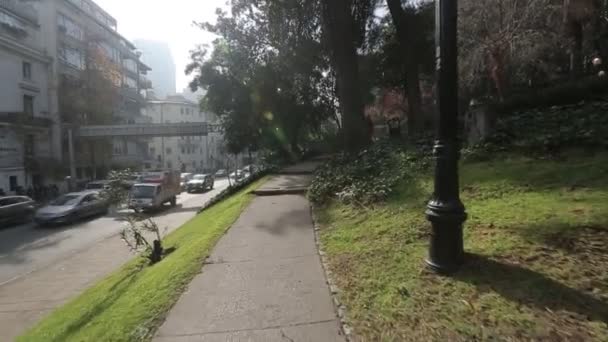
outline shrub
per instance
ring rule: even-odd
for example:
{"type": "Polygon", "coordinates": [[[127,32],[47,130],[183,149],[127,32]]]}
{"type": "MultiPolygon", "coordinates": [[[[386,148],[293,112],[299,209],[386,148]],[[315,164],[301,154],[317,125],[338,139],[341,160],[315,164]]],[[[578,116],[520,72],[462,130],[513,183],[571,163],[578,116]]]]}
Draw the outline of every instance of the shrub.
{"type": "Polygon", "coordinates": [[[407,177],[409,173],[417,169],[428,165],[428,157],[422,152],[414,147],[388,141],[381,141],[360,152],[356,155],[340,154],[316,170],[313,181],[309,189],[309,199],[314,203],[322,203],[332,198],[336,198],[343,202],[363,205],[385,200],[391,193],[396,185],[407,177]]]}
{"type": "Polygon", "coordinates": [[[549,108],[520,111],[502,117],[498,120],[495,134],[480,144],[469,148],[469,152],[474,151],[478,154],[480,150],[493,152],[507,149],[528,152],[553,153],[565,148],[578,147],[596,149],[603,149],[608,147],[608,102],[601,101],[587,103],[583,102],[574,105],[554,106],[549,108]]]}
{"type": "Polygon", "coordinates": [[[126,219],[127,225],[120,233],[121,238],[132,251],[145,253],[145,257],[149,259],[150,264],[154,264],[160,261],[163,253],[162,240],[158,225],[151,219],[140,221],[139,218],[133,215],[129,215],[126,219]],[[153,234],[154,241],[153,239],[150,243],[146,237],[147,234],[153,234]]]}

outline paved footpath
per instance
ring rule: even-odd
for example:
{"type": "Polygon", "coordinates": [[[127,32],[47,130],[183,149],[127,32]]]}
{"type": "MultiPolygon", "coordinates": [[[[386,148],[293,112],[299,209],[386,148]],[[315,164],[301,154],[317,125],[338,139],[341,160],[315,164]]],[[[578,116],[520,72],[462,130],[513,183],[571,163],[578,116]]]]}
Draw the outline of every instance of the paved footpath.
{"type": "MultiPolygon", "coordinates": [[[[256,197],[231,228],[219,241],[199,275],[195,277],[189,287],[170,312],[166,320],[157,333],[155,342],[184,341],[262,341],[321,342],[344,341],[316,247],[309,203],[302,194],[277,194],[256,197]]],[[[287,188],[286,183],[298,188],[309,185],[310,175],[304,175],[300,178],[293,173],[288,176],[277,176],[262,187],[268,189],[287,188]]]]}

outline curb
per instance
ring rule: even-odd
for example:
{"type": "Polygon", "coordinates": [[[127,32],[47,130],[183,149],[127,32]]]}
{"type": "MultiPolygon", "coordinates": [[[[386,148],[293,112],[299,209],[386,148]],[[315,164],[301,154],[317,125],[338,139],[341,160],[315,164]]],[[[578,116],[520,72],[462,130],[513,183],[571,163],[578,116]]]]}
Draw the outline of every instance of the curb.
{"type": "Polygon", "coordinates": [[[338,294],[342,291],[337,286],[332,276],[332,272],[329,268],[328,260],[322,246],[319,235],[320,227],[318,224],[318,220],[314,212],[314,206],[311,204],[310,209],[314,231],[314,237],[320,259],[326,280],[330,293],[334,307],[339,319],[339,326],[345,338],[346,342],[354,342],[355,338],[353,330],[348,322],[347,309],[344,304],[340,302],[338,294]]]}
{"type": "Polygon", "coordinates": [[[307,187],[295,187],[293,188],[287,188],[265,189],[258,189],[251,191],[251,193],[257,196],[270,196],[287,195],[302,194],[306,194],[307,191],[307,187]]]}

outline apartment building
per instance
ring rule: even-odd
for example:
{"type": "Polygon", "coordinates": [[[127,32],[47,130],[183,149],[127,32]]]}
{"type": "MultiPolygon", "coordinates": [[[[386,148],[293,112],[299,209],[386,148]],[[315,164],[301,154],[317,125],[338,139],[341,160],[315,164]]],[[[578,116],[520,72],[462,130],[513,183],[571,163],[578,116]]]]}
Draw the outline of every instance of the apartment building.
{"type": "MultiPolygon", "coordinates": [[[[116,20],[91,0],[46,0],[36,1],[0,0],[0,89],[0,188],[9,193],[39,183],[52,183],[64,177],[68,160],[66,131],[82,125],[146,123],[147,118],[141,115],[145,102],[144,92],[151,87],[151,82],[144,76],[151,69],[139,60],[141,55],[133,44],[118,33],[116,20]],[[85,109],[78,112],[76,118],[61,107],[65,84],[72,84],[83,89],[82,80],[89,79],[86,73],[100,66],[91,64],[91,50],[103,55],[113,73],[111,78],[116,96],[110,109],[104,111],[101,119],[93,120],[85,109]]],[[[77,138],[75,156],[77,178],[92,178],[111,167],[140,166],[147,158],[148,140],[139,138],[86,140],[77,138]],[[97,153],[94,147],[105,146],[109,155],[97,153]]]]}
{"type": "MultiPolygon", "coordinates": [[[[180,170],[184,172],[209,172],[221,167],[224,158],[220,148],[222,139],[221,134],[217,132],[210,132],[207,136],[165,137],[153,138],[149,145],[149,153],[154,160],[146,165],[148,169],[167,169],[180,170]]],[[[180,95],[170,96],[163,100],[154,100],[148,101],[145,113],[150,119],[152,123],[205,123],[212,124],[217,122],[216,116],[201,110],[198,104],[185,98],[180,95]]]]}
{"type": "MultiPolygon", "coordinates": [[[[107,114],[103,123],[120,124],[143,123],[146,119],[140,114],[145,104],[145,98],[142,93],[151,87],[151,82],[144,77],[150,68],[140,61],[141,55],[133,44],[117,32],[117,20],[92,1],[88,0],[45,0],[38,3],[40,15],[43,21],[45,49],[53,56],[53,75],[50,86],[57,94],[63,82],[67,80],[77,81],[82,79],[91,63],[92,52],[101,53],[112,66],[114,84],[118,89],[116,103],[107,114]]],[[[110,158],[90,147],[96,144],[98,148],[101,141],[76,141],[76,178],[92,178],[112,167],[139,166],[147,157],[147,139],[129,138],[131,139],[113,139],[109,148],[110,158]]],[[[90,119],[85,114],[71,125],[82,125],[101,124],[90,119]]],[[[63,160],[67,161],[67,142],[63,141],[63,160]]]]}
{"type": "Polygon", "coordinates": [[[52,73],[53,57],[49,56],[44,48],[44,32],[41,26],[37,9],[30,3],[14,0],[0,0],[0,188],[6,193],[14,192],[20,187],[24,188],[35,183],[42,183],[45,172],[52,167],[50,161],[61,157],[60,139],[57,113],[53,99],[48,86],[52,73]]]}

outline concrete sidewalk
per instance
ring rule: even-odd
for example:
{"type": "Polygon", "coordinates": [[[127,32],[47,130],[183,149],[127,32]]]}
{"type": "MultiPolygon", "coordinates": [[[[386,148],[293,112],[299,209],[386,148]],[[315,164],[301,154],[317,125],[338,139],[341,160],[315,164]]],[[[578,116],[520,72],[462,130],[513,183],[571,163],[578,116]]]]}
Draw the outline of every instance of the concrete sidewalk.
{"type": "MultiPolygon", "coordinates": [[[[344,341],[316,246],[309,203],[303,195],[279,195],[273,196],[256,197],[217,245],[199,274],[173,308],[157,333],[154,341],[304,341],[317,342],[344,341]]],[[[298,185],[308,184],[310,178],[292,180],[298,185]]],[[[272,185],[276,179],[268,181],[272,185]]]]}

